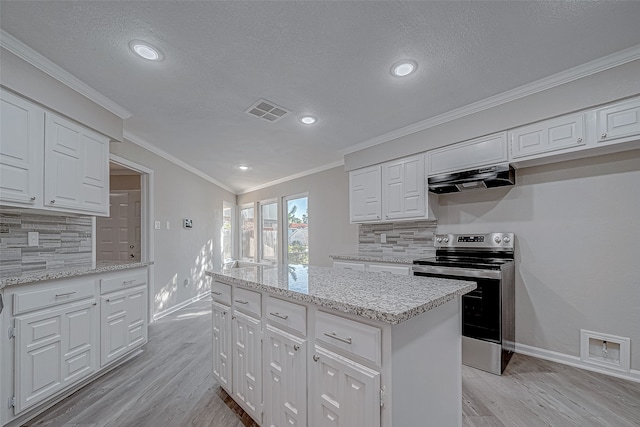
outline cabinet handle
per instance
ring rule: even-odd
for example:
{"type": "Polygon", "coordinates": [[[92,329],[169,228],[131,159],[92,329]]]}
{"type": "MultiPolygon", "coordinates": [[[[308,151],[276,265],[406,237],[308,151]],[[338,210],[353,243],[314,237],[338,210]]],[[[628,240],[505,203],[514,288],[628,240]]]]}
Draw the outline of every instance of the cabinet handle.
{"type": "Polygon", "coordinates": [[[220,296],[221,294],[222,296],[222,292],[212,291],[211,292],[212,294],[220,296]]]}
{"type": "Polygon", "coordinates": [[[137,280],[133,279],[131,280],[129,280],[123,281],[122,285],[125,286],[123,285],[128,285],[133,283],[137,280]]]}
{"type": "Polygon", "coordinates": [[[324,333],[325,336],[329,337],[348,344],[352,344],[352,338],[350,337],[344,338],[339,336],[334,332],[330,332],[332,333],[324,333]]]}
{"type": "Polygon", "coordinates": [[[579,143],[582,142],[583,139],[581,138],[577,138],[577,142],[579,143]]]}
{"type": "Polygon", "coordinates": [[[241,304],[248,304],[249,302],[244,300],[240,300],[236,299],[235,302],[241,304]]]}
{"type": "Polygon", "coordinates": [[[227,312],[225,311],[223,311],[223,315],[226,316],[227,314],[227,312]]]}
{"type": "Polygon", "coordinates": [[[604,139],[607,137],[607,133],[602,133],[601,138],[604,139]]]}
{"type": "Polygon", "coordinates": [[[32,201],[35,201],[37,199],[35,198],[37,197],[34,196],[30,197],[31,202],[32,201]]]}
{"type": "Polygon", "coordinates": [[[294,351],[298,351],[300,348],[300,346],[296,344],[293,346],[294,351]]]}
{"type": "Polygon", "coordinates": [[[321,358],[317,355],[314,355],[313,358],[314,362],[319,362],[317,361],[321,358]]]}
{"type": "Polygon", "coordinates": [[[56,298],[64,296],[69,296],[74,294],[77,292],[66,292],[68,293],[56,294],[55,295],[56,298]]]}
{"type": "Polygon", "coordinates": [[[50,204],[54,204],[55,203],[55,199],[54,199],[50,201],[50,204]]]}
{"type": "Polygon", "coordinates": [[[232,320],[233,320],[237,318],[236,316],[232,316],[232,320]]]}
{"type": "Polygon", "coordinates": [[[288,315],[284,315],[284,316],[277,312],[273,313],[274,312],[270,312],[269,314],[275,317],[279,318],[283,320],[287,320],[289,316],[288,315]]]}

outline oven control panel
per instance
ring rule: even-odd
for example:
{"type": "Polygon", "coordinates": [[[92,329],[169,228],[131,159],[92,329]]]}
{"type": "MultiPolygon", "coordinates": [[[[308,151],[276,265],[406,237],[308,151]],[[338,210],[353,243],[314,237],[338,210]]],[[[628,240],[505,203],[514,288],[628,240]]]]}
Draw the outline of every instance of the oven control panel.
{"type": "Polygon", "coordinates": [[[495,249],[513,249],[514,245],[514,233],[488,233],[484,234],[439,234],[435,236],[434,246],[437,248],[462,248],[495,249]]]}

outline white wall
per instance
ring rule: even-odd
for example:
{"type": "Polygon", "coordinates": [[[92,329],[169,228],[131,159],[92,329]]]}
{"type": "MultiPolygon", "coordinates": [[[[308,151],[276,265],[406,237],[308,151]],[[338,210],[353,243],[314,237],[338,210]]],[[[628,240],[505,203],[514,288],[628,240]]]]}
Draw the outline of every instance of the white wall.
{"type": "Polygon", "coordinates": [[[309,222],[309,261],[311,265],[326,266],[331,266],[333,261],[329,258],[329,254],[348,253],[358,252],[358,227],[349,223],[348,175],[341,166],[259,190],[244,194],[238,196],[238,205],[308,192],[309,222]]]}
{"type": "Polygon", "coordinates": [[[513,187],[439,196],[440,209],[438,232],[476,232],[513,231],[516,235],[516,343],[579,357],[580,328],[631,338],[632,369],[640,370],[640,149],[615,154],[518,170],[517,185],[513,187]]]}
{"type": "Polygon", "coordinates": [[[235,204],[236,196],[151,152],[129,142],[120,143],[111,143],[110,152],[154,171],[154,210],[155,220],[161,221],[162,226],[161,230],[151,230],[154,235],[154,249],[155,253],[154,278],[150,291],[154,296],[153,313],[161,312],[208,291],[209,282],[204,275],[205,270],[214,267],[219,267],[221,263],[220,234],[223,201],[235,204]],[[183,217],[193,219],[193,229],[182,228],[183,217]],[[170,221],[170,229],[166,228],[166,221],[170,221]],[[189,280],[190,284],[184,285],[185,278],[189,280]]]}

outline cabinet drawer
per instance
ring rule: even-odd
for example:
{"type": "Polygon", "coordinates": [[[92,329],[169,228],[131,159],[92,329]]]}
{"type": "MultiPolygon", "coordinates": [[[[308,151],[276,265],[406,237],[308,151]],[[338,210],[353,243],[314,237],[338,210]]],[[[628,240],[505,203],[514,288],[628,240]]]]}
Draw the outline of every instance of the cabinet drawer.
{"type": "Polygon", "coordinates": [[[301,305],[289,302],[279,299],[271,297],[268,297],[266,304],[267,314],[266,316],[269,322],[283,325],[296,331],[306,337],[306,307],[301,305]]]}
{"type": "Polygon", "coordinates": [[[316,340],[324,342],[375,363],[379,366],[381,365],[381,329],[355,321],[341,317],[322,312],[318,312],[316,318],[315,334],[316,340]]]}
{"type": "Polygon", "coordinates": [[[231,286],[217,281],[213,281],[211,291],[213,301],[214,300],[229,306],[231,305],[231,286]]]}
{"type": "Polygon", "coordinates": [[[381,272],[394,274],[399,275],[410,275],[410,267],[408,266],[389,265],[379,264],[369,264],[368,267],[368,271],[373,272],[381,272]]]}
{"type": "Polygon", "coordinates": [[[47,287],[49,288],[28,292],[19,292],[14,294],[13,305],[14,316],[15,315],[38,309],[62,304],[95,296],[95,280],[87,280],[73,284],[47,287]]]}
{"type": "Polygon", "coordinates": [[[240,288],[236,288],[234,291],[234,298],[233,300],[234,308],[240,311],[244,312],[248,314],[252,314],[258,317],[261,317],[261,297],[260,293],[240,288]]]}
{"type": "Polygon", "coordinates": [[[110,292],[129,288],[147,283],[147,271],[146,270],[124,273],[109,278],[101,279],[100,288],[100,293],[103,294],[110,292]]]}
{"type": "Polygon", "coordinates": [[[356,271],[365,271],[365,264],[360,263],[342,262],[338,261],[334,261],[333,263],[333,267],[337,269],[340,269],[356,271]]]}

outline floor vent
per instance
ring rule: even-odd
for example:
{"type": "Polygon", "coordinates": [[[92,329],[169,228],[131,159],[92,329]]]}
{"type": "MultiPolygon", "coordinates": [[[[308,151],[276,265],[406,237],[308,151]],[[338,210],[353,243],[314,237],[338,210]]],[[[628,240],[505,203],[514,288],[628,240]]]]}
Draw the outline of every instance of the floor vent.
{"type": "Polygon", "coordinates": [[[273,123],[279,120],[290,112],[287,110],[269,101],[263,99],[259,99],[258,101],[248,108],[245,112],[254,116],[265,120],[273,123]]]}
{"type": "Polygon", "coordinates": [[[582,362],[602,367],[609,368],[626,372],[630,371],[630,338],[616,336],[585,330],[581,330],[580,349],[580,357],[582,362]]]}

